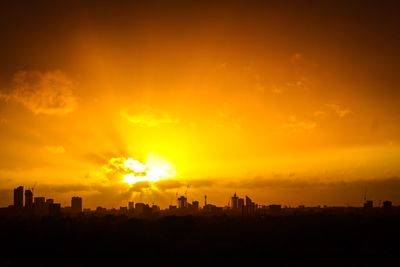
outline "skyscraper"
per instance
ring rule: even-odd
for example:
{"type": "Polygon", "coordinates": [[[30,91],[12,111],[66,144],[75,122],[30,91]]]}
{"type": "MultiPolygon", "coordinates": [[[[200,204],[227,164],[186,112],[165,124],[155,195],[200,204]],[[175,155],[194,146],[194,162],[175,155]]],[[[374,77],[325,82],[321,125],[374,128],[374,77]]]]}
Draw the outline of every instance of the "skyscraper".
{"type": "Polygon", "coordinates": [[[25,190],[25,207],[27,208],[31,208],[33,205],[33,192],[30,190],[25,190]]]}
{"type": "Polygon", "coordinates": [[[188,204],[187,206],[187,198],[183,196],[182,196],[178,198],[178,208],[187,208],[188,204]]]}
{"type": "Polygon", "coordinates": [[[23,186],[20,186],[14,189],[14,207],[17,208],[22,208],[23,206],[23,197],[24,191],[23,186]]]}
{"type": "Polygon", "coordinates": [[[231,208],[234,209],[238,209],[238,199],[239,199],[236,194],[236,191],[235,194],[232,196],[231,201],[231,208]]]}
{"type": "Polygon", "coordinates": [[[82,198],[80,197],[72,197],[71,202],[71,209],[73,213],[78,213],[82,212],[82,198]]]}

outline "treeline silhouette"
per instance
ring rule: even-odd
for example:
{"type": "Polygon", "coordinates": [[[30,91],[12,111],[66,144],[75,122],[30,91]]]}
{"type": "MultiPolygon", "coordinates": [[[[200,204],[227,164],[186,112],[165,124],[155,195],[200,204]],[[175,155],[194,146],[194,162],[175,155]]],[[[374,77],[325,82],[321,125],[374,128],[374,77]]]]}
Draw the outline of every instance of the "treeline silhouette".
{"type": "Polygon", "coordinates": [[[123,263],[127,266],[172,264],[189,266],[193,265],[214,263],[229,264],[229,263],[258,265],[260,261],[265,264],[277,260],[281,262],[298,261],[353,259],[358,262],[363,262],[373,258],[383,261],[397,255],[400,237],[400,216],[349,214],[336,215],[330,214],[306,214],[289,216],[243,217],[220,216],[216,217],[174,216],[146,219],[130,218],[123,216],[85,217],[44,217],[40,219],[16,218],[0,217],[0,238],[2,245],[0,266],[40,265],[65,266],[73,266],[123,263]]]}

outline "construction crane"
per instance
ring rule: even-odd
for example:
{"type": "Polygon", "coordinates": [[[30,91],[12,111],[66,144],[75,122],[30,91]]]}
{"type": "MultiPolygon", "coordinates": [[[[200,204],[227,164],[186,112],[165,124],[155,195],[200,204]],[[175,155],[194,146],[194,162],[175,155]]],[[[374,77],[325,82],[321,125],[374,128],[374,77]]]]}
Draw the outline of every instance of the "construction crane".
{"type": "Polygon", "coordinates": [[[189,187],[190,189],[190,184],[188,184],[185,191],[185,196],[187,199],[187,193],[189,187]]]}
{"type": "Polygon", "coordinates": [[[34,192],[35,187],[36,189],[37,184],[36,180],[34,184],[31,188],[32,195],[34,192]]]}

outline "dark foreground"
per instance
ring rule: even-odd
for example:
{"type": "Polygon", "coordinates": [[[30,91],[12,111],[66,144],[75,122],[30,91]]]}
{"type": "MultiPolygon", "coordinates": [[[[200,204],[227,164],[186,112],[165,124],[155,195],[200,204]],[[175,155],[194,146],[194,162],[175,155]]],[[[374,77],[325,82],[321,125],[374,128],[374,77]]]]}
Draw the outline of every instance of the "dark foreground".
{"type": "Polygon", "coordinates": [[[279,216],[260,218],[226,217],[167,217],[155,219],[129,219],[125,217],[81,218],[43,218],[38,220],[17,218],[0,218],[0,229],[1,251],[0,266],[86,266],[107,265],[115,266],[122,263],[126,266],[160,265],[185,266],[220,263],[224,266],[230,263],[245,266],[252,265],[265,266],[277,261],[284,263],[289,261],[324,265],[335,262],[347,265],[349,260],[359,263],[377,260],[382,264],[392,259],[399,263],[400,229],[400,215],[386,216],[382,215],[370,216],[350,214],[336,215],[314,214],[308,215],[279,216]]]}

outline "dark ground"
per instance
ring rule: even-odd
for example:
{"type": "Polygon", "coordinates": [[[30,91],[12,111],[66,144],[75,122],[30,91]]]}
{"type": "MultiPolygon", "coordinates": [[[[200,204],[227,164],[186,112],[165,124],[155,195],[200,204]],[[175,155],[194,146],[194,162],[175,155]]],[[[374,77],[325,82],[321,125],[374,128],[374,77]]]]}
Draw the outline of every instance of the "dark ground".
{"type": "Polygon", "coordinates": [[[55,218],[49,217],[40,219],[0,218],[1,261],[0,266],[79,266],[112,265],[137,266],[150,265],[187,266],[220,263],[224,266],[230,263],[243,266],[254,265],[266,266],[274,262],[314,263],[320,265],[328,265],[334,262],[343,265],[350,262],[361,263],[379,261],[381,266],[391,259],[396,259],[395,267],[399,264],[400,215],[386,216],[382,215],[368,216],[358,214],[329,215],[323,214],[307,215],[279,216],[259,218],[230,217],[225,216],[217,217],[166,217],[155,219],[131,219],[124,217],[55,218]]]}

